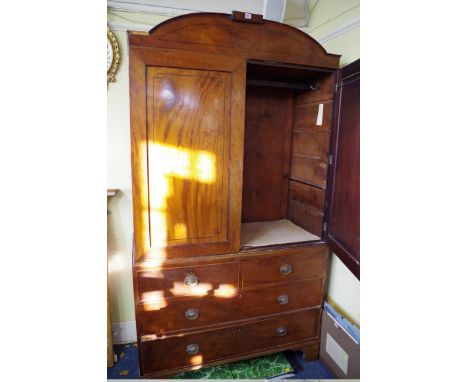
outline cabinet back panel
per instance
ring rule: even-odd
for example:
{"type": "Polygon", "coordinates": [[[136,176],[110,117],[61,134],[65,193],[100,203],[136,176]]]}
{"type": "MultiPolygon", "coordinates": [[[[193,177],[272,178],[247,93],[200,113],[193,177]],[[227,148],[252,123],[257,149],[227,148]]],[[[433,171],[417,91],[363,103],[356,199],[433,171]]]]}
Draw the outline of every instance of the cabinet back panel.
{"type": "Polygon", "coordinates": [[[286,218],[287,212],[287,198],[292,119],[293,95],[292,91],[264,88],[248,87],[246,97],[245,139],[244,148],[244,175],[242,213],[242,222],[278,220],[286,218]]]}

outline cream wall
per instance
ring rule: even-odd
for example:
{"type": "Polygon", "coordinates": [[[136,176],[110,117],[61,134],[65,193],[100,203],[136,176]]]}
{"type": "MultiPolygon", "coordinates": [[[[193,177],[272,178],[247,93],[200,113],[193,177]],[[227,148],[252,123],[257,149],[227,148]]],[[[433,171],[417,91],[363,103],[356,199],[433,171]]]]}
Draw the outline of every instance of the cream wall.
{"type": "Polygon", "coordinates": [[[128,93],[128,60],[126,42],[126,32],[115,32],[119,44],[121,55],[121,65],[116,77],[116,82],[109,84],[107,101],[108,117],[107,137],[108,141],[107,159],[108,167],[108,187],[121,189],[119,193],[108,201],[108,269],[109,287],[113,322],[129,321],[134,319],[133,302],[133,293],[131,265],[133,225],[132,220],[132,197],[130,153],[129,108],[128,93]]]}
{"type": "MultiPolygon", "coordinates": [[[[108,188],[119,188],[120,192],[108,202],[108,266],[110,295],[112,310],[112,322],[117,323],[134,320],[133,291],[131,266],[133,226],[132,221],[132,196],[130,154],[129,89],[127,42],[126,31],[114,30],[121,52],[121,63],[114,83],[108,85],[108,129],[107,133],[108,141],[107,159],[108,163],[108,188]]],[[[309,27],[302,30],[318,39],[359,17],[359,1],[349,0],[323,0],[318,2],[311,15],[309,27]]],[[[359,324],[359,282],[334,254],[331,261],[328,295],[351,320],[359,324]]],[[[323,43],[328,52],[342,55],[341,63],[345,65],[359,58],[359,26],[323,43]]],[[[156,25],[170,17],[159,15],[114,11],[108,11],[108,23],[130,24],[135,23],[156,25]]],[[[183,8],[178,1],[172,1],[171,5],[183,8]]]]}
{"type": "MultiPolygon", "coordinates": [[[[121,62],[116,77],[116,81],[108,84],[107,99],[107,117],[108,121],[107,134],[108,143],[107,156],[107,164],[108,188],[115,188],[120,190],[118,194],[108,201],[108,271],[109,287],[112,315],[112,322],[122,322],[135,320],[133,300],[132,267],[133,218],[132,213],[132,191],[130,149],[130,119],[127,32],[123,31],[114,31],[119,47],[121,55],[121,62]]],[[[152,15],[152,21],[156,24],[168,18],[152,15]]],[[[116,19],[116,16],[108,15],[108,20],[116,19]]],[[[135,18],[136,14],[130,15],[135,18]]]]}

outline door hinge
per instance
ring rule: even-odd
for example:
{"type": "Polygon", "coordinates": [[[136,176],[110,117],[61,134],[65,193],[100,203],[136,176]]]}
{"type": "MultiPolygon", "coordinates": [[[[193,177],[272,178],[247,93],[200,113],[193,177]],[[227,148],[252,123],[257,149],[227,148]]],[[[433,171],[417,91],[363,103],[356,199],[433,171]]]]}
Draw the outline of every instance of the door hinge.
{"type": "Polygon", "coordinates": [[[323,222],[323,232],[326,232],[327,228],[327,222],[323,222]]]}
{"type": "Polygon", "coordinates": [[[329,165],[332,165],[333,161],[333,155],[330,154],[329,157],[328,161],[329,165]]]}

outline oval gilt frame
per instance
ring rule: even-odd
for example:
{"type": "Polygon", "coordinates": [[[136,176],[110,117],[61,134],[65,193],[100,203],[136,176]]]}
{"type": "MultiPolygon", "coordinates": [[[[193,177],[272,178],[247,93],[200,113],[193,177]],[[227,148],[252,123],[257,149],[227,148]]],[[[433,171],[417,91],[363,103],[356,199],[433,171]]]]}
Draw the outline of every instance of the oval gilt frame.
{"type": "Polygon", "coordinates": [[[120,59],[120,56],[119,47],[116,39],[115,36],[109,27],[107,27],[107,38],[110,43],[112,47],[113,53],[113,58],[112,63],[110,67],[107,71],[107,83],[116,81],[115,80],[115,75],[117,71],[120,59]]]}

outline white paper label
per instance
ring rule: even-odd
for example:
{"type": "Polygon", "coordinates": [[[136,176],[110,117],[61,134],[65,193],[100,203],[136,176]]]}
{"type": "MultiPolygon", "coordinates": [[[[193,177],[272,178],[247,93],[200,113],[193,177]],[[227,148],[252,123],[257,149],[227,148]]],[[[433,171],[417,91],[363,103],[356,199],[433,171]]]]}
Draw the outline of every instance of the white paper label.
{"type": "Polygon", "coordinates": [[[317,118],[316,125],[321,126],[323,121],[323,105],[322,103],[320,104],[319,105],[317,118]]]}
{"type": "Polygon", "coordinates": [[[245,13],[245,19],[251,19],[252,18],[252,14],[250,13],[245,13]]]}
{"type": "Polygon", "coordinates": [[[349,356],[348,355],[335,340],[331,337],[329,333],[327,333],[326,344],[326,351],[339,367],[347,375],[348,365],[348,360],[349,356]]]}

